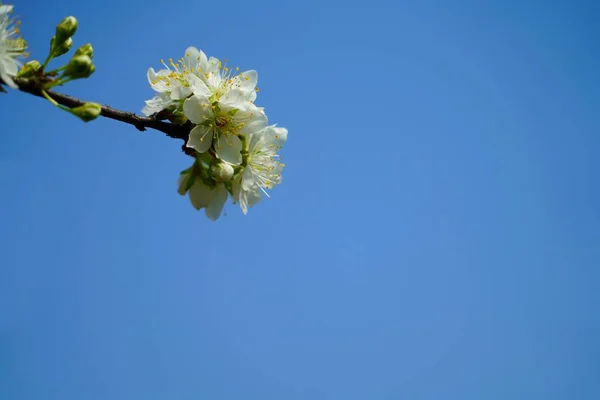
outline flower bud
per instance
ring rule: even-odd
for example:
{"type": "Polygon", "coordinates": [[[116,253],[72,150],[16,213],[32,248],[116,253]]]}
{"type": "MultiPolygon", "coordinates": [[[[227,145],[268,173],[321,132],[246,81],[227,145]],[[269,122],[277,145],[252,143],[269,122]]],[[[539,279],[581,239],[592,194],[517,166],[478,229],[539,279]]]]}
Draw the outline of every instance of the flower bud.
{"type": "Polygon", "coordinates": [[[70,37],[64,41],[60,43],[56,42],[55,38],[54,36],[51,40],[52,57],[58,57],[65,54],[66,53],[71,49],[73,42],[71,38],[70,37]]]}
{"type": "Polygon", "coordinates": [[[85,122],[91,121],[97,118],[101,113],[101,105],[96,103],[89,102],[77,107],[70,109],[71,113],[75,115],[85,122]]]}
{"type": "Polygon", "coordinates": [[[65,75],[70,77],[74,79],[85,78],[89,77],[95,70],[95,66],[92,62],[90,57],[86,55],[81,55],[79,56],[74,56],[69,62],[66,67],[65,71],[65,75]]]}
{"type": "Polygon", "coordinates": [[[211,162],[210,167],[210,173],[212,178],[217,182],[225,182],[230,180],[234,174],[234,170],[232,166],[228,163],[216,159],[211,162]]]}
{"type": "Polygon", "coordinates": [[[41,66],[40,62],[36,60],[32,60],[24,64],[21,68],[17,75],[19,77],[27,78],[35,76],[38,71],[40,70],[41,66]]]}
{"type": "Polygon", "coordinates": [[[85,55],[89,57],[91,60],[93,57],[93,48],[91,44],[89,43],[87,43],[76,50],[75,55],[76,56],[85,55]]]}
{"type": "Polygon", "coordinates": [[[78,23],[75,17],[70,16],[65,18],[57,25],[56,30],[56,43],[58,44],[63,42],[74,35],[78,27],[78,23]]]}

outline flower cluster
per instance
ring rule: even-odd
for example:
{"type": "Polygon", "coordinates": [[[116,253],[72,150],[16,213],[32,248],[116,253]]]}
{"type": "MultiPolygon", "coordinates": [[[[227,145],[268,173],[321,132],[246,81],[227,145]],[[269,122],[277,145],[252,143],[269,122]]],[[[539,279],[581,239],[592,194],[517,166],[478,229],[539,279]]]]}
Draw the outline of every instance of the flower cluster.
{"type": "Polygon", "coordinates": [[[268,120],[263,108],[254,104],[257,97],[257,74],[254,70],[239,72],[239,68],[232,69],[215,57],[208,58],[203,52],[193,47],[189,47],[182,58],[175,62],[171,59],[167,63],[161,61],[165,68],[157,71],[150,67],[147,74],[149,82],[156,95],[146,102],[143,112],[146,116],[161,113],[173,122],[183,124],[189,121],[191,128],[186,145],[195,153],[195,163],[181,174],[179,181],[179,194],[188,195],[192,204],[198,210],[204,208],[209,219],[216,220],[221,214],[225,203],[230,195],[246,215],[249,207],[260,201],[263,193],[268,196],[266,189],[271,189],[282,181],[281,173],[284,166],[277,153],[287,139],[287,129],[268,124],[268,120]]]}
{"type": "Polygon", "coordinates": [[[15,21],[11,16],[14,7],[10,5],[2,5],[0,2],[0,79],[7,85],[16,89],[17,87],[12,78],[16,76],[21,64],[16,58],[25,55],[26,43],[19,35],[19,29],[20,21],[15,21]]]}

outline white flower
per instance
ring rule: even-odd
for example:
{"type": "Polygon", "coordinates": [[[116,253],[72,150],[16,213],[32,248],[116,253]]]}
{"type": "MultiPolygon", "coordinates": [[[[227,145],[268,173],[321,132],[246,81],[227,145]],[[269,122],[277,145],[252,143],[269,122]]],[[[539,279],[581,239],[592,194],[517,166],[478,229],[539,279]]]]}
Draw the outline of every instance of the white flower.
{"type": "Polygon", "coordinates": [[[283,145],[287,139],[287,129],[273,125],[265,128],[260,132],[250,135],[248,139],[249,143],[247,160],[247,164],[244,170],[233,183],[233,196],[235,201],[239,203],[242,210],[246,215],[249,206],[252,206],[260,201],[263,193],[269,197],[265,189],[270,189],[282,182],[281,174],[285,165],[279,161],[281,157],[276,153],[283,145]]]}
{"type": "Polygon", "coordinates": [[[184,56],[175,63],[172,59],[168,59],[168,65],[161,59],[161,63],[166,67],[157,72],[153,68],[149,68],[147,75],[150,85],[157,93],[153,99],[147,101],[143,111],[146,116],[174,106],[179,107],[181,101],[193,94],[190,85],[190,76],[198,78],[206,84],[212,94],[220,97],[232,89],[240,89],[245,99],[249,102],[256,100],[256,90],[257,76],[256,71],[248,71],[235,76],[231,70],[214,57],[208,59],[205,53],[193,47],[189,47],[184,56]]]}
{"type": "Polygon", "coordinates": [[[18,23],[9,17],[13,10],[13,6],[9,5],[0,5],[0,78],[9,86],[13,88],[18,88],[12,79],[18,72],[21,63],[16,60],[16,57],[25,55],[26,43],[23,39],[17,36],[19,33],[18,23]]]}
{"type": "MultiPolygon", "coordinates": [[[[222,160],[234,165],[240,165],[242,161],[242,142],[238,135],[249,135],[263,129],[267,124],[267,118],[262,108],[256,106],[250,101],[252,88],[255,83],[250,80],[241,79],[248,84],[240,82],[236,87],[227,87],[226,91],[222,86],[209,86],[202,79],[195,75],[189,75],[188,79],[193,95],[184,102],[183,110],[187,118],[196,126],[191,130],[186,146],[194,149],[199,153],[205,153],[213,146],[216,154],[222,160]]],[[[211,73],[208,78],[213,79],[214,83],[218,83],[218,79],[211,73]]],[[[236,79],[231,77],[230,81],[236,79]]]]}
{"type": "Polygon", "coordinates": [[[178,186],[178,193],[184,197],[187,192],[194,208],[198,210],[205,208],[205,213],[209,219],[216,221],[221,214],[228,196],[228,192],[223,184],[218,184],[212,187],[204,183],[201,177],[195,174],[194,166],[180,175],[178,186]],[[190,179],[194,179],[193,180],[190,186],[190,179]]]}

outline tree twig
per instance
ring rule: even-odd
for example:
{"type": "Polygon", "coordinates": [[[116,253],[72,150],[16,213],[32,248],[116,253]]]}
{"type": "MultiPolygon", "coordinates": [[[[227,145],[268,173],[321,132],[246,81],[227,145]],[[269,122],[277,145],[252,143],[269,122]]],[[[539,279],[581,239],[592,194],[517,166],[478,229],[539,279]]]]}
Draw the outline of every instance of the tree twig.
{"type": "MultiPolygon", "coordinates": [[[[160,119],[160,115],[155,115],[147,117],[138,115],[134,113],[120,110],[104,105],[102,105],[101,115],[104,117],[129,124],[141,131],[145,131],[148,128],[160,131],[172,138],[180,139],[187,141],[188,136],[192,126],[189,122],[183,125],[179,125],[164,121],[160,119]]],[[[38,97],[43,97],[39,82],[35,80],[23,78],[13,78],[20,91],[31,94],[38,97]]],[[[80,106],[86,103],[85,101],[63,94],[47,90],[48,95],[58,103],[69,108],[80,106]]],[[[4,83],[0,77],[0,84],[4,83]]],[[[184,152],[186,152],[184,144],[184,152]]]]}

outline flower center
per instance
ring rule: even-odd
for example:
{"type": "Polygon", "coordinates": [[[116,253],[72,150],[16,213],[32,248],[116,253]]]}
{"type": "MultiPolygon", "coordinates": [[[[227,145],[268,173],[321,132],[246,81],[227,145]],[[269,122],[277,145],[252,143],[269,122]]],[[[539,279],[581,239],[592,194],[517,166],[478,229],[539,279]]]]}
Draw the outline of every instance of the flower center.
{"type": "Polygon", "coordinates": [[[221,128],[227,125],[229,122],[228,118],[222,115],[221,115],[217,117],[215,123],[217,127],[221,128]]]}

